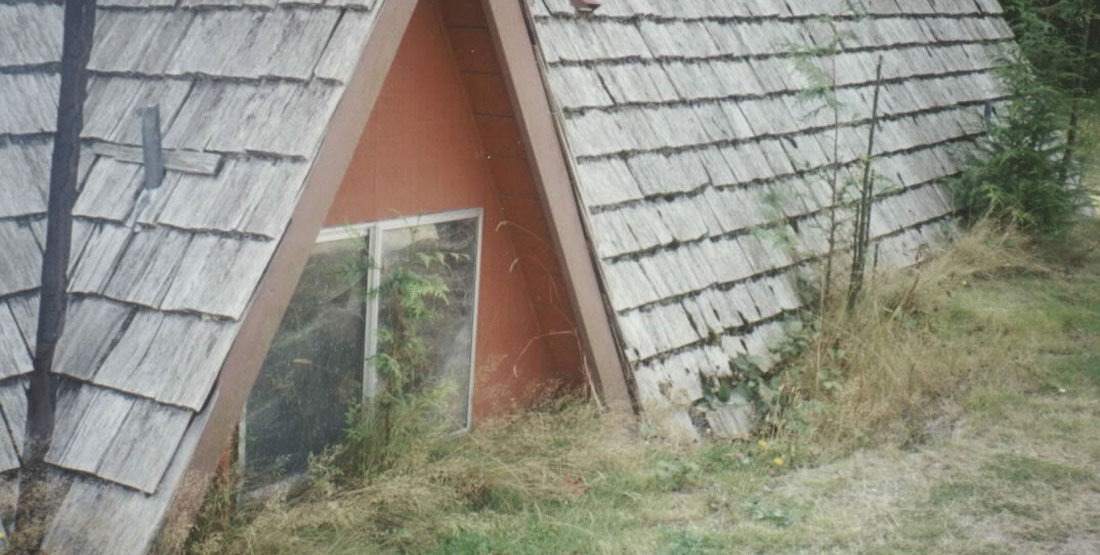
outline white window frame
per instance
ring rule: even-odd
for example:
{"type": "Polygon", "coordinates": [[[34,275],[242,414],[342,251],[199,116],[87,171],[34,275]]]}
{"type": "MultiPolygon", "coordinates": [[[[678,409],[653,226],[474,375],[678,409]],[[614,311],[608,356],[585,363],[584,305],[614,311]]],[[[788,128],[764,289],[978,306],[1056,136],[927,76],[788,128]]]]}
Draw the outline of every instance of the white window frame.
{"type": "MultiPolygon", "coordinates": [[[[472,316],[473,321],[469,362],[469,391],[467,400],[465,426],[453,433],[460,434],[471,430],[474,404],[476,353],[480,297],[481,263],[484,218],[482,208],[471,208],[443,212],[323,228],[319,233],[314,245],[318,244],[366,237],[370,240],[369,253],[376,262],[382,258],[381,240],[384,232],[405,228],[443,223],[462,220],[476,219],[477,228],[474,259],[474,294],[472,316]]],[[[377,295],[367,298],[365,309],[362,396],[363,402],[372,399],[377,392],[378,378],[374,365],[377,353],[377,335],[375,331],[378,325],[379,305],[377,295]]],[[[239,422],[238,443],[238,454],[243,472],[246,459],[247,415],[247,400],[239,422]]],[[[367,278],[368,289],[375,289],[381,281],[381,269],[377,263],[372,265],[367,278]]]]}
{"type": "MultiPolygon", "coordinates": [[[[470,208],[423,215],[411,216],[321,229],[316,244],[358,238],[369,237],[369,253],[376,261],[382,257],[382,236],[385,231],[471,219],[476,219],[477,230],[475,248],[474,296],[473,300],[471,350],[469,358],[469,393],[467,403],[466,425],[455,433],[469,432],[472,422],[474,393],[478,313],[480,298],[481,257],[483,234],[483,208],[470,208]]],[[[378,296],[371,296],[367,301],[364,331],[363,401],[371,399],[377,394],[378,377],[373,365],[377,354],[377,332],[379,308],[378,296]]],[[[378,287],[381,280],[381,268],[375,263],[368,274],[368,290],[378,287]]]]}

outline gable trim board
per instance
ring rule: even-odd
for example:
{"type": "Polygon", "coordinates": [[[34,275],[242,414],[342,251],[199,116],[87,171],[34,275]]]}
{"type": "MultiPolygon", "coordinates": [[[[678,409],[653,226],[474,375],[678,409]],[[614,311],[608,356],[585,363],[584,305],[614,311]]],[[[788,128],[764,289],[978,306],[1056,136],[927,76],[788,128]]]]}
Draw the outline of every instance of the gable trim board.
{"type": "MultiPolygon", "coordinates": [[[[617,411],[674,409],[673,423],[688,426],[685,407],[700,397],[699,376],[723,374],[732,355],[766,350],[765,340],[782,332],[778,319],[800,305],[788,278],[795,261],[747,231],[779,220],[800,222],[795,238],[812,251],[822,247],[810,230],[822,213],[821,192],[795,158],[817,159],[826,138],[819,123],[800,128],[789,98],[797,88],[784,52],[769,37],[805,38],[797,26],[837,11],[842,1],[803,0],[695,3],[654,0],[606,2],[594,15],[578,16],[569,0],[477,0],[485,14],[558,259],[562,267],[586,358],[607,404],[617,411]],[[773,188],[794,192],[768,214],[762,199],[773,188]]],[[[125,91],[132,104],[166,98],[166,145],[184,155],[211,158],[215,173],[243,172],[273,156],[297,169],[263,175],[304,184],[299,198],[264,192],[273,213],[210,210],[193,221],[164,207],[172,198],[145,198],[159,212],[137,222],[150,230],[132,234],[110,202],[112,187],[133,186],[138,166],[95,155],[134,144],[134,130],[117,123],[125,107],[88,120],[85,155],[86,197],[79,200],[81,238],[74,238],[73,288],[89,322],[98,311],[164,318],[205,315],[232,343],[208,352],[204,365],[221,356],[212,390],[140,392],[134,401],[120,400],[106,378],[84,376],[79,355],[66,373],[87,382],[83,402],[163,410],[175,427],[185,413],[191,416],[157,480],[106,481],[63,456],[56,464],[82,472],[62,507],[66,515],[47,538],[62,551],[145,551],[157,530],[140,530],[134,543],[111,543],[127,522],[100,523],[88,506],[119,506],[118,514],[153,511],[168,546],[181,542],[221,456],[357,147],[418,1],[414,0],[328,0],[322,8],[345,10],[340,17],[369,14],[370,28],[343,26],[333,12],[307,22],[312,6],[276,0],[226,8],[221,0],[183,0],[152,9],[126,0],[99,0],[117,16],[101,30],[108,41],[91,61],[98,101],[125,91]],[[170,292],[136,271],[130,287],[88,279],[133,255],[156,267],[158,240],[219,250],[221,263],[237,264],[229,238],[256,242],[251,292],[203,305],[199,289],[170,292]],[[205,76],[202,56],[151,48],[154,35],[216,60],[218,47],[229,48],[250,10],[263,21],[303,23],[299,35],[327,30],[315,67],[273,58],[265,47],[242,45],[239,58],[222,60],[222,77],[205,76]],[[295,94],[312,101],[278,117],[328,117],[313,152],[291,136],[249,143],[262,124],[225,137],[215,133],[211,119],[272,117],[267,111],[289,108],[271,90],[297,87],[295,94]],[[327,45],[343,40],[362,45],[353,66],[327,56],[327,45]],[[114,33],[146,13],[156,20],[148,34],[114,33]],[[205,25],[200,37],[170,24],[181,15],[205,25]],[[218,78],[242,89],[218,91],[218,78]],[[156,85],[139,95],[143,75],[156,85]],[[108,48],[128,53],[113,59],[108,48]]],[[[880,49],[913,66],[891,76],[880,163],[900,186],[876,204],[872,230],[887,264],[909,263],[920,246],[953,233],[937,226],[952,212],[951,200],[937,183],[958,169],[943,145],[967,140],[977,132],[971,111],[999,98],[989,74],[991,50],[1009,41],[996,0],[865,0],[876,24],[845,59],[853,76],[865,74],[865,53],[880,49]]],[[[12,284],[0,297],[0,344],[17,344],[26,333],[27,292],[36,286],[24,275],[6,276],[0,267],[0,285],[12,284]]],[[[0,205],[0,248],[40,244],[41,199],[23,195],[10,215],[0,205]]],[[[9,72],[4,65],[30,64],[48,75],[50,59],[0,51],[0,90],[48,90],[49,76],[9,72]]],[[[0,148],[48,139],[46,119],[5,112],[0,105],[0,148]]],[[[200,182],[170,171],[165,190],[194,200],[203,194],[200,182]]],[[[852,78],[842,89],[861,109],[866,79],[852,78]]],[[[172,265],[193,280],[215,280],[208,274],[224,268],[183,268],[186,259],[172,265]]],[[[10,460],[20,445],[0,431],[0,460],[10,460]]],[[[0,6],[0,27],[12,13],[37,9],[32,3],[0,6]]],[[[0,393],[19,388],[8,368],[0,368],[0,393]]],[[[844,134],[847,148],[859,142],[859,119],[844,134]]],[[[1,408],[9,423],[19,419],[8,402],[1,408]]],[[[0,354],[18,364],[25,353],[0,354]]],[[[0,176],[0,201],[8,193],[0,176]]]]}
{"type": "Polygon", "coordinates": [[[532,167],[544,212],[548,217],[556,253],[563,266],[582,342],[596,374],[604,400],[613,410],[631,411],[633,397],[630,392],[629,375],[610,316],[610,307],[603,291],[596,261],[565,156],[534,49],[532,39],[527,30],[526,17],[520,3],[513,0],[481,0],[492,30],[495,47],[504,68],[505,79],[532,167]]]}

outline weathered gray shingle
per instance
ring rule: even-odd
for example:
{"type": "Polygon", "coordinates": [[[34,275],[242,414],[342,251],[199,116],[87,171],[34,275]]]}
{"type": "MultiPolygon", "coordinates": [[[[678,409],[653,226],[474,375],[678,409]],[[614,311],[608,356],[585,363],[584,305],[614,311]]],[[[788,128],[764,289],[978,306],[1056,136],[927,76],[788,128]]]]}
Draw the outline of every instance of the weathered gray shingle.
{"type": "Polygon", "coordinates": [[[44,71],[35,71],[26,73],[0,74],[0,111],[0,135],[10,134],[19,135],[53,132],[55,126],[59,79],[55,73],[44,71]]]}
{"type": "MultiPolygon", "coordinates": [[[[116,73],[152,75],[164,73],[169,60],[177,54],[180,40],[191,26],[196,13],[188,11],[167,10],[151,12],[140,10],[126,11],[104,10],[98,14],[92,52],[89,64],[91,70],[116,73]]],[[[116,1],[118,5],[149,7],[159,4],[175,4],[167,0],[158,0],[154,2],[142,2],[138,0],[116,1]]]]}
{"type": "Polygon", "coordinates": [[[152,105],[158,105],[163,122],[171,122],[192,89],[191,82],[170,80],[154,80],[137,77],[95,76],[89,80],[87,100],[85,106],[85,124],[81,136],[115,143],[141,145],[141,123],[140,110],[152,105]]]}
{"type": "Polygon", "coordinates": [[[59,61],[61,48],[61,6],[51,3],[17,3],[15,4],[0,4],[0,29],[4,29],[5,33],[0,33],[0,67],[41,64],[59,61]]]}
{"type": "Polygon", "coordinates": [[[365,41],[372,30],[378,14],[378,10],[352,10],[344,13],[314,71],[317,77],[339,81],[346,82],[358,61],[365,41]]]}
{"type": "Polygon", "coordinates": [[[0,296],[33,289],[39,286],[41,267],[41,251],[30,222],[16,220],[0,220],[0,252],[4,255],[3,265],[4,271],[0,273],[0,296]]]}
{"type": "Polygon", "coordinates": [[[258,14],[252,11],[198,11],[163,72],[169,75],[200,74],[248,78],[281,77],[303,80],[310,78],[341,13],[337,9],[322,10],[305,8],[274,10],[258,14]],[[295,52],[294,56],[280,55],[285,52],[295,52]]]}
{"type": "Polygon", "coordinates": [[[27,373],[34,369],[30,354],[14,315],[4,303],[0,308],[0,380],[27,373]]]}
{"type": "Polygon", "coordinates": [[[312,157],[329,122],[316,117],[315,113],[331,113],[342,90],[340,86],[314,81],[304,84],[285,82],[244,83],[227,80],[202,80],[195,83],[174,121],[165,128],[164,143],[166,148],[180,148],[248,153],[253,152],[292,157],[312,157]]]}
{"type": "Polygon", "coordinates": [[[10,143],[0,145],[0,167],[5,168],[0,174],[0,218],[23,216],[31,214],[44,213],[46,209],[46,198],[43,185],[48,183],[49,175],[50,153],[52,149],[52,142],[47,139],[28,143],[10,143]]]}
{"type": "Polygon", "coordinates": [[[182,176],[165,191],[165,198],[159,211],[146,213],[140,221],[151,223],[161,223],[185,229],[222,231],[262,235],[272,239],[280,237],[301,192],[301,187],[310,164],[304,162],[281,160],[251,159],[228,161],[215,178],[197,175],[182,176]]]}
{"type": "MultiPolygon", "coordinates": [[[[7,442],[17,454],[21,455],[26,424],[26,392],[24,379],[11,379],[0,382],[0,414],[3,418],[4,427],[0,428],[0,435],[8,437],[0,439],[0,442],[7,442]]],[[[17,458],[15,462],[15,468],[19,467],[17,458]]]]}

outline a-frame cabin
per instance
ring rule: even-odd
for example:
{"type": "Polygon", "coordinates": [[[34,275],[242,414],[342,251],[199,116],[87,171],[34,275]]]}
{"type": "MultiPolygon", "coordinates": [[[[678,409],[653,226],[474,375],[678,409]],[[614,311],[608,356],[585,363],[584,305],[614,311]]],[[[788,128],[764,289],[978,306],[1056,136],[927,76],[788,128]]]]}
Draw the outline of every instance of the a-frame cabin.
{"type": "MultiPolygon", "coordinates": [[[[57,553],[139,553],[179,539],[227,448],[238,448],[262,470],[291,472],[300,442],[278,440],[280,418],[294,434],[323,420],[322,441],[349,400],[370,394],[387,300],[369,293],[389,269],[440,255],[449,265],[425,264],[451,300],[428,334],[438,383],[449,386],[456,430],[560,388],[590,387],[610,406],[644,411],[673,430],[695,434],[689,411],[709,379],[734,376],[736,356],[767,354],[767,344],[802,303],[793,284],[829,248],[821,238],[830,200],[822,169],[855,167],[864,153],[876,59],[884,59],[883,100],[874,165],[885,178],[872,214],[871,232],[884,264],[903,265],[954,233],[945,178],[959,171],[958,151],[986,131],[984,117],[1005,99],[992,69],[1013,41],[996,0],[605,0],[511,0],[101,0],[91,61],[65,332],[57,354],[59,413],[48,461],[61,489],[44,548],[57,553]],[[807,83],[792,61],[839,34],[844,37],[827,67],[847,110],[838,126],[798,100],[807,83]],[[140,108],[160,105],[167,172],[160,190],[142,189],[140,108]],[[309,369],[339,365],[341,389],[325,392],[309,369]],[[366,295],[333,278],[336,266],[360,268],[366,295]],[[299,387],[310,414],[286,414],[286,385],[299,387]],[[786,236],[785,247],[765,239],[786,236]]],[[[11,515],[25,424],[25,387],[33,346],[61,41],[61,7],[48,0],[0,1],[0,348],[0,504],[11,515]]]]}

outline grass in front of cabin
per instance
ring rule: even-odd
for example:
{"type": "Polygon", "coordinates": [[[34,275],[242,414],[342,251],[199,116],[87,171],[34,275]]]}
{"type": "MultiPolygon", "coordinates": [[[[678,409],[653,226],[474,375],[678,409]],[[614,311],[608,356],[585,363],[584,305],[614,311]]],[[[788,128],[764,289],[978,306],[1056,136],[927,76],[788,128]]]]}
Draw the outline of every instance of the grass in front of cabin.
{"type": "Polygon", "coordinates": [[[785,431],[761,441],[713,442],[695,446],[675,445],[629,422],[616,422],[580,400],[486,424],[464,437],[416,442],[400,464],[367,482],[315,488],[294,500],[275,500],[240,523],[209,530],[190,549],[196,553],[647,553],[680,554],[737,552],[964,553],[1100,553],[1100,224],[1086,221],[1060,243],[1030,244],[1016,236],[983,231],[919,269],[881,280],[849,326],[833,320],[823,328],[845,356],[822,367],[840,384],[827,390],[811,388],[812,372],[803,372],[790,384],[798,399],[787,408],[785,431]]]}

